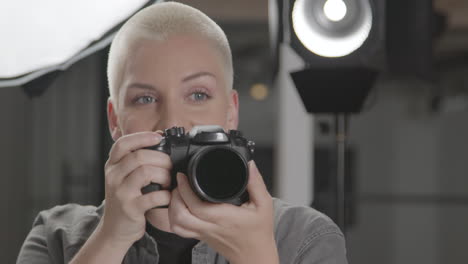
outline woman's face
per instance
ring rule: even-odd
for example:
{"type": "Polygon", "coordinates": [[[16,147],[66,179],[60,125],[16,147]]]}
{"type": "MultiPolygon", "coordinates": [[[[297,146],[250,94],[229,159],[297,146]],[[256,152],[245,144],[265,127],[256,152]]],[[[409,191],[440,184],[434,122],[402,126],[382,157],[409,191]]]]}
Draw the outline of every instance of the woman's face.
{"type": "Polygon", "coordinates": [[[226,129],[236,129],[238,122],[238,97],[236,92],[227,87],[226,76],[222,59],[210,42],[202,38],[190,35],[176,35],[163,42],[154,40],[142,40],[138,47],[130,53],[125,66],[121,85],[116,95],[117,104],[109,99],[108,108],[109,127],[114,141],[123,135],[137,132],[162,130],[175,126],[183,126],[187,131],[197,125],[219,125],[226,129]]]}

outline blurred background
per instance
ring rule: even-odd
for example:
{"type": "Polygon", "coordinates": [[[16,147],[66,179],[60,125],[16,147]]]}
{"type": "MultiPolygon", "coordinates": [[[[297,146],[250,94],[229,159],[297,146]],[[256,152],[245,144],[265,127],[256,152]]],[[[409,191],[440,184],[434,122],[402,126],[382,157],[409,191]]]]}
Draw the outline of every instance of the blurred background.
{"type": "MultiPolygon", "coordinates": [[[[192,0],[181,1],[200,9],[215,20],[225,30],[231,45],[235,67],[235,86],[240,96],[240,131],[257,143],[256,160],[271,193],[275,196],[294,203],[312,206],[324,212],[338,222],[342,221],[346,235],[349,263],[462,263],[468,259],[468,161],[468,1],[464,0],[361,0],[336,0],[348,4],[348,13],[356,12],[356,27],[337,13],[330,28],[318,20],[308,20],[309,35],[326,36],[338,43],[368,25],[373,25],[356,49],[344,55],[320,54],[320,47],[312,52],[295,29],[290,15],[296,2],[305,2],[305,17],[321,16],[314,9],[314,2],[323,3],[328,1],[290,1],[240,0],[234,1],[192,0]],[[362,74],[362,78],[348,80],[345,72],[357,70],[362,74]],[[366,7],[370,2],[371,14],[353,8],[366,7]],[[339,190],[344,190],[345,204],[341,204],[339,190]],[[345,181],[340,183],[340,169],[345,181]],[[338,27],[341,20],[348,26],[338,27]],[[338,210],[344,206],[345,215],[338,210]]],[[[105,107],[108,94],[106,77],[107,41],[100,47],[75,59],[65,67],[32,77],[24,74],[18,78],[2,75],[0,79],[0,213],[0,257],[3,263],[13,263],[37,213],[58,204],[73,203],[99,205],[103,198],[103,167],[112,142],[108,132],[105,107]]],[[[1,24],[3,42],[15,34],[15,24],[1,24]]],[[[331,51],[335,46],[332,42],[325,50],[331,51]]],[[[35,46],[36,42],[28,42],[25,46],[35,46]]],[[[111,36],[108,31],[101,39],[111,36]]],[[[34,15],[35,9],[26,12],[34,15]]]]}

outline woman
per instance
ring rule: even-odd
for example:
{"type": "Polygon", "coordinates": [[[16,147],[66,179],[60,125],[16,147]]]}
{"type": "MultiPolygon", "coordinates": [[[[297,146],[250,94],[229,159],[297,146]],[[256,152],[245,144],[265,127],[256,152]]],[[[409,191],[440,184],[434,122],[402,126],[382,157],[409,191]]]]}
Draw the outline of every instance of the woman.
{"type": "Polygon", "coordinates": [[[110,132],[115,142],[110,152],[105,168],[105,202],[99,207],[71,205],[60,206],[40,213],[19,254],[17,263],[228,263],[324,263],[346,263],[346,253],[343,235],[332,221],[312,208],[292,206],[270,196],[259,172],[252,161],[249,165],[250,176],[247,188],[251,200],[242,205],[218,204],[201,201],[190,188],[184,174],[177,175],[178,187],[169,192],[171,162],[167,154],[142,148],[158,144],[162,137],[158,131],[174,126],[182,126],[187,130],[197,125],[218,125],[227,130],[238,128],[238,95],[233,88],[233,73],[231,51],[225,34],[211,19],[196,9],[177,3],[161,3],[146,8],[135,15],[120,29],[111,46],[108,64],[108,74],[110,94],[107,111],[110,132]],[[163,190],[142,194],[140,189],[151,182],[163,185],[163,190]],[[153,208],[168,205],[167,209],[153,208]]]}

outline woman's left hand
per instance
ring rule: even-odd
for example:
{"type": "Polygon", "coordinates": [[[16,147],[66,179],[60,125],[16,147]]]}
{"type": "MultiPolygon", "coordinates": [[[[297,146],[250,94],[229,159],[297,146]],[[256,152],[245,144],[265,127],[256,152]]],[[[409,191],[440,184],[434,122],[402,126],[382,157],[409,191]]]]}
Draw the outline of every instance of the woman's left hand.
{"type": "Polygon", "coordinates": [[[173,190],[171,202],[169,208],[169,218],[172,232],[184,237],[195,238],[203,241],[234,264],[241,263],[279,263],[278,255],[274,236],[273,219],[273,201],[254,162],[252,160],[249,164],[249,181],[247,187],[250,200],[240,206],[224,203],[218,204],[202,201],[192,190],[185,175],[179,173],[177,177],[178,187],[173,190]]]}

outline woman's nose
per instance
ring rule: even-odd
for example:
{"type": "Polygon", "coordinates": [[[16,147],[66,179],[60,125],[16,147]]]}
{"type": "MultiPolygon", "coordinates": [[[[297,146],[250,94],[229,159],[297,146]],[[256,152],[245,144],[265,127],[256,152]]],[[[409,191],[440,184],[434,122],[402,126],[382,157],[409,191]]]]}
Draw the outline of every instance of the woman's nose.
{"type": "Polygon", "coordinates": [[[182,127],[185,125],[184,122],[184,115],[182,110],[179,105],[178,107],[176,104],[172,103],[173,104],[167,104],[165,105],[160,117],[160,121],[157,126],[157,130],[164,130],[171,127],[178,126],[182,127]]]}

